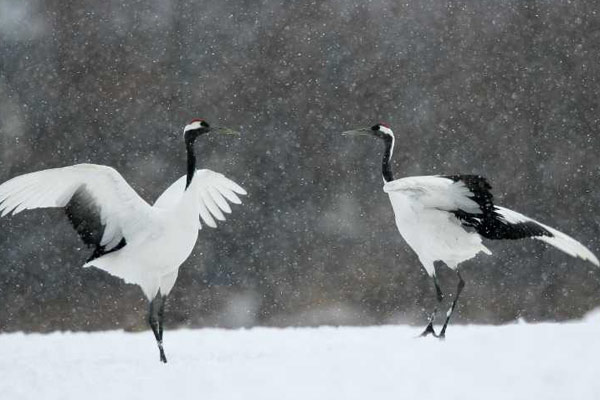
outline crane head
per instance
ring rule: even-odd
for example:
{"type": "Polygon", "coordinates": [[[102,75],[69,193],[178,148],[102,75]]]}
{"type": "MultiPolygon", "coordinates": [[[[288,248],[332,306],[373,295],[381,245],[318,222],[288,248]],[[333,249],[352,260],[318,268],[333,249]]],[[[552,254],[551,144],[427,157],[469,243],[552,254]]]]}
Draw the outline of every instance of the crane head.
{"type": "Polygon", "coordinates": [[[189,122],[184,129],[184,134],[187,139],[194,139],[203,134],[211,132],[222,134],[233,135],[239,135],[238,132],[228,128],[222,127],[216,127],[212,126],[207,122],[204,119],[196,118],[189,122]]]}
{"type": "Polygon", "coordinates": [[[394,137],[393,131],[391,129],[388,124],[380,122],[371,127],[363,128],[359,128],[343,132],[343,135],[348,136],[373,136],[384,139],[393,139],[394,137]]]}
{"type": "Polygon", "coordinates": [[[198,134],[205,133],[209,131],[210,130],[210,126],[204,119],[198,118],[194,118],[186,125],[184,129],[184,133],[190,132],[193,131],[204,131],[202,132],[198,132],[198,134]]]}

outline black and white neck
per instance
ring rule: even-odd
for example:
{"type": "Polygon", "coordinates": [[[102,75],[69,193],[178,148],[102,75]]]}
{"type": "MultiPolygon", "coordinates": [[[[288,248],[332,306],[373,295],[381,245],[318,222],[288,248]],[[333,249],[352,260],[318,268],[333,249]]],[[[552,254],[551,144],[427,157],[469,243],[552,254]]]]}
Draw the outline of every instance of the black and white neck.
{"type": "Polygon", "coordinates": [[[395,141],[394,135],[392,131],[389,127],[385,125],[380,123],[372,128],[377,131],[377,136],[381,138],[384,142],[385,148],[382,160],[382,173],[384,182],[389,182],[394,180],[392,171],[391,166],[391,159],[392,159],[395,141]]]}
{"type": "Polygon", "coordinates": [[[204,133],[209,132],[210,126],[203,119],[193,119],[184,129],[184,134],[187,156],[186,190],[190,186],[196,171],[196,158],[194,146],[197,137],[204,133]]]}
{"type": "Polygon", "coordinates": [[[186,142],[187,162],[187,167],[186,190],[191,183],[195,173],[196,169],[196,159],[194,147],[195,137],[189,138],[189,140],[187,136],[185,142],[186,142]]]}

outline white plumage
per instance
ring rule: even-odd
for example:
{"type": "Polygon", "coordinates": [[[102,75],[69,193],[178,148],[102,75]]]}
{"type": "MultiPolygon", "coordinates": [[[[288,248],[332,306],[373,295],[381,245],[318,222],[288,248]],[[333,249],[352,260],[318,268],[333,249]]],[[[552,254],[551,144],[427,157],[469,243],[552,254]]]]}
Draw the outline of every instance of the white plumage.
{"type": "Polygon", "coordinates": [[[120,174],[111,167],[89,164],[81,164],[67,167],[51,169],[31,173],[13,178],[0,186],[0,209],[2,217],[10,213],[14,215],[28,209],[56,207],[65,207],[78,189],[83,189],[93,200],[100,213],[101,220],[106,227],[100,244],[109,250],[117,246],[124,235],[129,236],[145,228],[139,225],[146,223],[152,209],[128,184],[120,174]]]}
{"type": "MultiPolygon", "coordinates": [[[[456,269],[459,263],[471,259],[480,252],[492,255],[491,251],[482,244],[482,236],[474,229],[468,231],[453,211],[460,210],[477,218],[483,218],[483,212],[477,202],[472,199],[474,195],[461,179],[457,181],[441,176],[421,176],[404,178],[385,183],[383,189],[389,196],[394,212],[397,226],[401,235],[416,253],[430,277],[435,274],[434,261],[443,261],[449,268],[456,269]]],[[[505,225],[512,226],[524,223],[534,223],[549,231],[554,236],[530,236],[550,244],[570,255],[600,265],[597,257],[583,245],[565,234],[514,211],[498,206],[494,207],[505,225]]]]}
{"type": "Polygon", "coordinates": [[[232,211],[228,201],[235,204],[242,203],[238,195],[245,195],[246,191],[223,175],[206,169],[196,171],[193,144],[199,135],[213,131],[224,133],[233,133],[225,128],[211,128],[204,120],[196,119],[186,126],[184,132],[188,155],[188,171],[162,194],[152,206],[142,199],[115,169],[101,165],[83,164],[40,171],[16,177],[0,185],[0,216],[13,215],[28,209],[55,207],[64,207],[71,222],[85,243],[94,248],[94,252],[83,267],[96,267],[122,279],[126,282],[139,285],[151,303],[149,321],[157,340],[162,361],[166,362],[162,346],[162,321],[165,301],[176,280],[179,268],[192,252],[203,224],[213,227],[217,226],[215,220],[224,221],[225,215],[232,211]],[[154,301],[160,298],[159,310],[154,307],[154,301]]]}
{"type": "Polygon", "coordinates": [[[442,261],[452,269],[456,269],[459,263],[473,257],[480,252],[491,253],[482,243],[481,237],[475,233],[466,231],[455,217],[447,211],[455,209],[465,209],[474,212],[479,211],[476,203],[468,197],[469,192],[464,185],[456,184],[451,180],[433,176],[425,176],[400,179],[384,184],[384,191],[388,193],[395,215],[396,224],[401,235],[409,245],[417,254],[424,268],[431,277],[435,274],[434,261],[442,261]]]}
{"type": "Polygon", "coordinates": [[[483,177],[471,175],[435,176],[410,177],[394,180],[391,168],[391,161],[395,140],[392,130],[386,125],[381,123],[369,128],[361,128],[345,132],[346,135],[374,136],[384,141],[385,148],[382,164],[384,183],[383,189],[388,194],[394,211],[397,228],[404,239],[415,252],[426,271],[433,279],[437,293],[438,301],[442,301],[442,294],[436,279],[434,263],[439,260],[458,273],[459,283],[455,297],[439,335],[436,335],[432,324],[437,308],[432,313],[427,327],[423,335],[432,334],[439,337],[444,337],[447,326],[464,284],[458,269],[460,263],[475,257],[480,251],[491,256],[491,251],[482,243],[482,239],[515,239],[532,238],[546,242],[574,257],[580,258],[599,266],[599,260],[591,251],[577,241],[565,234],[514,211],[493,204],[493,197],[490,191],[491,187],[483,177]]]}
{"type": "Polygon", "coordinates": [[[97,207],[100,219],[105,228],[100,243],[108,251],[113,250],[125,237],[127,244],[121,250],[108,253],[86,263],[84,267],[95,266],[130,283],[139,285],[148,299],[152,301],[160,289],[162,295],[167,295],[172,288],[179,267],[190,255],[197,238],[197,231],[203,227],[198,215],[207,226],[216,227],[215,219],[225,221],[224,213],[232,213],[227,199],[236,204],[242,203],[236,194],[247,194],[241,187],[221,174],[208,170],[197,170],[189,189],[185,190],[185,176],[179,179],[164,192],[152,207],[142,199],[115,169],[101,165],[81,164],[67,167],[45,170],[16,177],[0,186],[0,210],[2,217],[11,212],[15,214],[28,209],[55,207],[65,207],[76,192],[86,192],[93,207],[97,207]]]}

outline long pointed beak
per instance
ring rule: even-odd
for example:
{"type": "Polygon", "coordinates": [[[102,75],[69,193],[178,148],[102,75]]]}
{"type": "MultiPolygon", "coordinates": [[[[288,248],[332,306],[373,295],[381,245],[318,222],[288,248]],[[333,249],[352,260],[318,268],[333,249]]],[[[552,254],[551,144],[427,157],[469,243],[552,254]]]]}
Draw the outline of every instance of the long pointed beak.
{"type": "Polygon", "coordinates": [[[218,134],[231,135],[239,136],[241,135],[240,132],[234,130],[229,128],[223,127],[213,127],[210,131],[218,134]]]}
{"type": "Polygon", "coordinates": [[[347,136],[371,136],[373,132],[370,128],[356,128],[358,129],[349,130],[342,133],[342,135],[347,136]]]}

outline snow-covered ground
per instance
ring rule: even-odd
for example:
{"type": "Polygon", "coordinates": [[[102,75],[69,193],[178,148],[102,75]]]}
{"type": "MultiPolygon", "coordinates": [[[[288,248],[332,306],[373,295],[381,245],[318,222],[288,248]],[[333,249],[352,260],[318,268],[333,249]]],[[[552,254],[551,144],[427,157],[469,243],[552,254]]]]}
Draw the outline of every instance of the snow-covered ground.
{"type": "Polygon", "coordinates": [[[112,332],[93,333],[15,334],[0,335],[0,399],[27,399],[207,399],[362,399],[479,399],[489,400],[500,399],[600,399],[600,316],[596,315],[583,321],[570,323],[516,324],[501,326],[450,326],[447,341],[441,342],[433,338],[417,339],[419,329],[407,326],[294,328],[285,329],[259,328],[244,330],[211,329],[166,331],[165,342],[169,364],[161,365],[151,332],[136,333],[112,332]]]}

